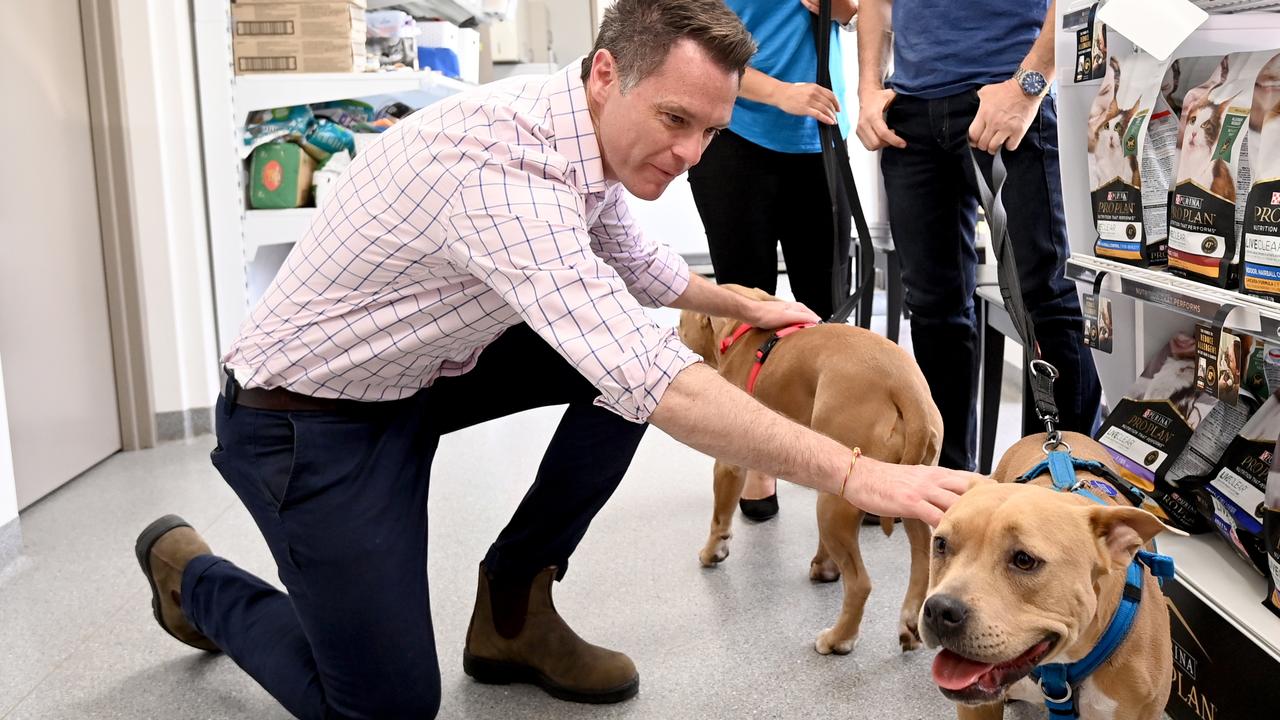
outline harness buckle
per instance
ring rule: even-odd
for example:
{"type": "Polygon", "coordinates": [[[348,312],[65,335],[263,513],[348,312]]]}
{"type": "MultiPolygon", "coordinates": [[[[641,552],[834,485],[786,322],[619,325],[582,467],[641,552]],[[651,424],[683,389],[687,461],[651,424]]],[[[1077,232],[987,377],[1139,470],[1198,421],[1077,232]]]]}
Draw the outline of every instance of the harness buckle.
{"type": "Polygon", "coordinates": [[[1044,684],[1045,680],[1042,676],[1038,682],[1039,688],[1046,701],[1060,704],[1065,703],[1071,700],[1073,696],[1073,687],[1068,683],[1064,685],[1066,694],[1060,698],[1051,697],[1049,693],[1045,688],[1044,684]]]}

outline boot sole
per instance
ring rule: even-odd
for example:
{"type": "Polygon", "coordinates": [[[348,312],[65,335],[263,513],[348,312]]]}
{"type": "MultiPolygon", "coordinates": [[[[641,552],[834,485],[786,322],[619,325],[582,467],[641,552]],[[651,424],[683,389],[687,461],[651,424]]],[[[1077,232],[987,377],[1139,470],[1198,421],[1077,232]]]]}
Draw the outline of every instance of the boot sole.
{"type": "Polygon", "coordinates": [[[479,683],[501,685],[516,683],[536,685],[553,697],[565,701],[592,704],[613,704],[632,698],[639,692],[639,675],[626,683],[615,688],[592,692],[585,692],[566,688],[556,683],[537,670],[525,665],[476,657],[464,651],[463,665],[465,673],[479,683]]]}
{"type": "Polygon", "coordinates": [[[151,551],[157,541],[165,534],[177,528],[192,526],[179,516],[170,514],[162,517],[154,521],[141,532],[135,544],[135,555],[151,589],[153,615],[161,628],[178,641],[206,652],[216,652],[190,643],[178,637],[165,623],[162,616],[159,590],[155,583],[150,561],[151,551]]]}

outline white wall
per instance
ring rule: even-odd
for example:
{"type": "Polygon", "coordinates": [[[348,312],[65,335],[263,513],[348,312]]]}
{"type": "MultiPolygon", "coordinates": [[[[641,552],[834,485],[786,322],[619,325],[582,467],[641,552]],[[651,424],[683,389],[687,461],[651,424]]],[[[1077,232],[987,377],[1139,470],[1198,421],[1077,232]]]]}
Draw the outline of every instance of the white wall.
{"type": "Polygon", "coordinates": [[[136,196],[135,209],[149,343],[148,352],[156,413],[212,406],[217,394],[216,375],[218,351],[216,344],[196,105],[196,88],[188,3],[163,0],[120,0],[116,4],[124,70],[129,129],[130,163],[136,196]]]}
{"type": "Polygon", "coordinates": [[[13,467],[11,446],[3,380],[3,372],[0,370],[0,529],[19,516],[16,495],[16,483],[13,467]]]}

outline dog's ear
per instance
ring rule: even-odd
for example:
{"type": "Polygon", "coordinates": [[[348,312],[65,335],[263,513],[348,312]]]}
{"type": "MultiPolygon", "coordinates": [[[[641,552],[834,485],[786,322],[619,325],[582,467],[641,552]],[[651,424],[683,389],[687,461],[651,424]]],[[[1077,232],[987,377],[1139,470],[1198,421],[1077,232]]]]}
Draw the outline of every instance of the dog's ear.
{"type": "Polygon", "coordinates": [[[973,490],[977,488],[989,485],[996,485],[1001,483],[993,477],[974,473],[969,473],[970,477],[968,486],[966,490],[973,490]]]}
{"type": "Polygon", "coordinates": [[[1091,529],[1094,535],[1101,543],[1113,563],[1118,566],[1124,566],[1129,564],[1139,549],[1159,533],[1169,530],[1161,521],[1149,512],[1134,507],[1096,505],[1086,509],[1091,529]]]}
{"type": "Polygon", "coordinates": [[[713,321],[709,316],[689,310],[682,310],[678,328],[678,334],[682,342],[693,351],[703,357],[704,361],[713,368],[717,367],[718,361],[717,347],[718,343],[713,321]]]}

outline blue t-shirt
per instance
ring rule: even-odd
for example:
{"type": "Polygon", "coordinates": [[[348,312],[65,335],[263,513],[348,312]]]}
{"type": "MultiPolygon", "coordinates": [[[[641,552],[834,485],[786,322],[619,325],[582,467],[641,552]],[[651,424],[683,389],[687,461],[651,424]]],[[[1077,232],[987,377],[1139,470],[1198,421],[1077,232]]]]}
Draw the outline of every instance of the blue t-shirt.
{"type": "Polygon", "coordinates": [[[888,83],[897,93],[929,99],[943,97],[1010,79],[1028,54],[1044,23],[1048,9],[1048,0],[893,0],[892,11],[894,69],[888,83]]]}
{"type": "MultiPolygon", "coordinates": [[[[813,34],[813,15],[797,0],[726,0],[726,5],[736,13],[753,36],[759,48],[751,63],[752,67],[782,82],[817,82],[817,52],[813,34]]],[[[816,121],[810,117],[791,115],[775,107],[739,97],[733,111],[729,130],[756,144],[775,151],[790,153],[814,153],[822,151],[816,121]]],[[[844,80],[839,27],[833,22],[830,64],[833,90],[842,108],[838,118],[842,136],[848,136],[849,122],[844,101],[844,80]]]]}

